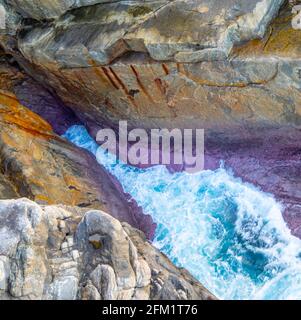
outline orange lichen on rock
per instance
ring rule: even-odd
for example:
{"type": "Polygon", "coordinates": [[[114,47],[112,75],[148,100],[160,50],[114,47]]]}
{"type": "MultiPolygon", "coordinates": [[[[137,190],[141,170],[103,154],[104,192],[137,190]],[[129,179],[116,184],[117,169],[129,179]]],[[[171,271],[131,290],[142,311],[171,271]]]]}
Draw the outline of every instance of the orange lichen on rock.
{"type": "Polygon", "coordinates": [[[50,137],[54,137],[52,131],[52,127],[44,120],[36,114],[32,112],[28,109],[22,106],[17,99],[12,93],[0,90],[0,121],[4,124],[9,125],[13,124],[22,128],[33,134],[37,134],[50,137]]]}
{"type": "Polygon", "coordinates": [[[252,56],[256,55],[261,56],[274,56],[296,58],[300,58],[301,50],[301,43],[300,30],[297,30],[292,27],[292,20],[294,16],[289,8],[285,8],[278,17],[274,20],[265,36],[264,40],[258,39],[252,40],[241,46],[234,49],[232,54],[235,56],[237,55],[242,57],[245,56],[252,56]]]}
{"type": "MultiPolygon", "coordinates": [[[[60,203],[68,205],[79,205],[84,203],[88,206],[93,204],[93,208],[103,208],[100,193],[97,186],[91,182],[81,166],[88,166],[84,159],[77,161],[78,157],[76,148],[72,146],[54,133],[51,126],[39,116],[20,104],[18,100],[14,94],[8,91],[0,90],[0,164],[1,176],[5,177],[5,182],[10,181],[18,196],[24,196],[43,204],[53,204],[60,203]]],[[[1,198],[6,197],[7,191],[0,193],[1,198]]]]}

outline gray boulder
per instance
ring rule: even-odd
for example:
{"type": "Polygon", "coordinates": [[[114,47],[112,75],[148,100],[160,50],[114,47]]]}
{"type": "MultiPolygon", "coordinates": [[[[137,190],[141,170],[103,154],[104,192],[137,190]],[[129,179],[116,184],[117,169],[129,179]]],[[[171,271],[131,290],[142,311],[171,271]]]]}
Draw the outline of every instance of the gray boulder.
{"type": "Polygon", "coordinates": [[[87,299],[92,300],[171,299],[215,299],[215,297],[187,272],[177,268],[161,253],[150,244],[142,233],[126,224],[122,224],[111,216],[99,210],[90,210],[73,207],[57,206],[41,206],[30,200],[24,198],[15,200],[0,200],[0,299],[63,300],[87,299]],[[96,246],[90,239],[96,235],[93,239],[98,239],[100,245],[96,246]]]}

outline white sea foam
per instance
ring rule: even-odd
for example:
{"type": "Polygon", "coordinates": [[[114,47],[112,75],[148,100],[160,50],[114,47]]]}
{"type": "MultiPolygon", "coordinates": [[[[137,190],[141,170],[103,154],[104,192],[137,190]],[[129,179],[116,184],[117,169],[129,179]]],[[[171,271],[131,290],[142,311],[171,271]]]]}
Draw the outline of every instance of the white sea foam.
{"type": "Polygon", "coordinates": [[[204,171],[192,175],[184,172],[171,174],[163,165],[146,169],[138,169],[122,163],[112,165],[108,154],[95,143],[83,126],[73,126],[66,132],[65,137],[79,146],[85,148],[94,154],[99,162],[119,180],[125,191],[130,194],[143,209],[145,213],[150,214],[158,225],[154,244],[165,253],[178,265],[186,268],[219,298],[228,299],[296,299],[301,298],[301,241],[291,234],[282,217],[280,204],[270,195],[262,192],[250,184],[244,183],[223,168],[213,171],[204,171]]]}

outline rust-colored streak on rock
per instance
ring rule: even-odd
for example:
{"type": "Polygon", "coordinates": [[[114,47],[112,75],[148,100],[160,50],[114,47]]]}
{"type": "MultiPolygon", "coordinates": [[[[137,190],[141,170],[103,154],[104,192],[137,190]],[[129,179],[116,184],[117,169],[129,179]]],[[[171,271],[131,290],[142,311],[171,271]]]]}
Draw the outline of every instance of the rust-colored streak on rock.
{"type": "Polygon", "coordinates": [[[251,83],[245,82],[226,82],[218,83],[218,82],[206,79],[203,79],[195,77],[190,73],[185,72],[184,74],[185,76],[186,77],[191,80],[197,84],[201,86],[210,87],[225,88],[229,87],[230,88],[244,88],[250,85],[262,85],[266,83],[268,81],[266,80],[259,80],[251,83]]]}
{"type": "MultiPolygon", "coordinates": [[[[106,77],[114,88],[118,90],[119,90],[119,87],[118,86],[113,79],[106,68],[107,67],[101,67],[101,69],[106,77]]],[[[95,69],[100,73],[101,73],[99,69],[95,69]]]]}
{"type": "Polygon", "coordinates": [[[30,131],[52,136],[52,128],[47,122],[42,119],[36,114],[27,109],[20,105],[19,101],[17,99],[13,94],[4,92],[5,91],[0,90],[0,118],[3,122],[12,123],[22,127],[30,131]]]}
{"type": "Polygon", "coordinates": [[[33,136],[38,136],[45,139],[60,140],[61,140],[60,138],[53,135],[42,132],[41,131],[30,128],[22,123],[21,121],[16,118],[12,117],[7,117],[7,120],[6,120],[2,122],[8,125],[8,126],[13,124],[14,125],[32,135],[33,136]]]}
{"type": "Polygon", "coordinates": [[[126,86],[125,85],[114,70],[112,69],[114,68],[110,67],[109,68],[114,77],[121,87],[127,96],[128,94],[129,96],[129,92],[126,86]]]}
{"type": "Polygon", "coordinates": [[[17,99],[13,94],[2,91],[0,91],[0,122],[4,123],[7,125],[14,125],[35,136],[39,136],[48,139],[61,139],[52,133],[52,128],[47,122],[42,119],[36,114],[27,109],[20,105],[17,99]]]}
{"type": "MultiPolygon", "coordinates": [[[[0,143],[1,147],[0,154],[0,169],[5,175],[20,196],[25,196],[44,204],[48,204],[61,203],[69,205],[78,205],[87,199],[87,200],[93,207],[104,208],[100,200],[101,195],[98,189],[98,183],[91,179],[90,175],[80,172],[80,160],[85,165],[85,159],[81,159],[77,155],[78,150],[74,148],[58,136],[53,133],[50,125],[36,114],[31,111],[20,104],[14,95],[0,90],[0,143]],[[77,186],[78,191],[70,190],[66,176],[72,177],[72,185],[77,186]],[[57,155],[56,150],[61,150],[57,155]]],[[[89,167],[88,163],[85,167],[89,167]]]]}
{"type": "Polygon", "coordinates": [[[108,71],[105,67],[99,67],[96,62],[92,59],[91,58],[88,62],[90,63],[93,68],[94,71],[96,75],[100,78],[102,82],[104,81],[108,83],[108,84],[113,86],[115,89],[119,90],[119,88],[118,86],[112,78],[108,71]]]}
{"type": "Polygon", "coordinates": [[[163,84],[161,79],[159,78],[155,79],[154,81],[157,87],[161,93],[161,94],[165,96],[166,94],[166,86],[164,85],[163,84]]]}
{"type": "Polygon", "coordinates": [[[18,103],[19,103],[19,102],[16,96],[13,94],[12,93],[1,90],[0,93],[0,100],[2,96],[2,99],[5,98],[12,100],[13,100],[18,103]]]}
{"type": "Polygon", "coordinates": [[[134,99],[129,93],[129,91],[125,85],[114,70],[113,69],[112,67],[109,67],[109,69],[117,82],[118,82],[121,87],[126,95],[128,99],[135,108],[138,109],[138,107],[134,99]]]}
{"type": "Polygon", "coordinates": [[[185,75],[186,75],[186,72],[184,68],[182,63],[176,63],[177,68],[177,72],[182,74],[185,75]]]}
{"type": "Polygon", "coordinates": [[[165,63],[164,64],[163,62],[162,67],[166,75],[169,75],[169,70],[165,63]]]}
{"type": "Polygon", "coordinates": [[[137,71],[133,65],[130,65],[130,67],[133,73],[134,74],[138,85],[142,91],[148,98],[153,104],[154,102],[151,96],[148,92],[143,84],[140,79],[139,75],[137,71]]]}

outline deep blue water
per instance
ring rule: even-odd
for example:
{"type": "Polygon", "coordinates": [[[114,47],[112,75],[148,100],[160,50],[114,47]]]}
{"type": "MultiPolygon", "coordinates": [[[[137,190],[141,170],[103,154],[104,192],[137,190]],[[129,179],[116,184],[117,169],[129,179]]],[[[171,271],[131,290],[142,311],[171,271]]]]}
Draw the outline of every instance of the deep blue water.
{"type": "Polygon", "coordinates": [[[218,297],[224,299],[301,299],[301,241],[292,236],[282,217],[281,206],[271,195],[264,193],[250,184],[244,183],[223,168],[213,171],[207,170],[196,174],[178,173],[171,174],[163,165],[147,169],[140,169],[112,161],[113,157],[97,145],[82,125],[69,128],[64,136],[73,143],[92,152],[100,163],[120,181],[125,192],[129,193],[143,209],[145,213],[150,214],[158,225],[154,245],[170,257],[174,263],[187,269],[218,297]]]}

